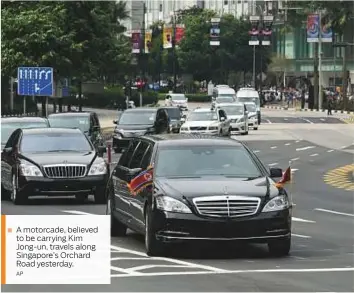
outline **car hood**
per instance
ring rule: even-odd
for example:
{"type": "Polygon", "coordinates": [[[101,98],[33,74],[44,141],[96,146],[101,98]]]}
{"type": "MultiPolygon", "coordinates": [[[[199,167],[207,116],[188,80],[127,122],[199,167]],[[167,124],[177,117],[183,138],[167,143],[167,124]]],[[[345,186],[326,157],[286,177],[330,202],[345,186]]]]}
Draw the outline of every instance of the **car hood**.
{"type": "MultiPolygon", "coordinates": [[[[263,177],[252,180],[247,180],[247,178],[240,178],[210,177],[209,176],[202,178],[179,179],[160,178],[156,178],[155,183],[162,188],[166,195],[170,196],[179,197],[184,196],[188,198],[191,198],[203,196],[212,196],[225,195],[225,187],[227,190],[228,195],[254,196],[263,197],[267,196],[267,178],[263,177]]],[[[269,179],[270,198],[271,197],[278,195],[279,191],[274,185],[274,180],[269,179]]]]}
{"type": "Polygon", "coordinates": [[[249,112],[248,117],[257,116],[257,113],[255,112],[249,112]]]}
{"type": "Polygon", "coordinates": [[[236,120],[244,117],[244,115],[230,115],[229,114],[228,119],[236,119],[236,120]]]}
{"type": "Polygon", "coordinates": [[[185,127],[195,127],[199,126],[201,127],[211,126],[215,125],[216,126],[220,123],[217,121],[187,121],[182,125],[185,127]]]}
{"type": "Polygon", "coordinates": [[[21,158],[31,162],[37,165],[41,165],[64,164],[80,164],[89,165],[97,157],[96,152],[92,151],[90,152],[69,152],[47,153],[21,153],[21,158]]]}
{"type": "Polygon", "coordinates": [[[144,124],[140,125],[118,125],[116,126],[116,130],[121,130],[129,132],[135,131],[139,131],[146,130],[154,126],[152,125],[154,124],[144,124]]]}

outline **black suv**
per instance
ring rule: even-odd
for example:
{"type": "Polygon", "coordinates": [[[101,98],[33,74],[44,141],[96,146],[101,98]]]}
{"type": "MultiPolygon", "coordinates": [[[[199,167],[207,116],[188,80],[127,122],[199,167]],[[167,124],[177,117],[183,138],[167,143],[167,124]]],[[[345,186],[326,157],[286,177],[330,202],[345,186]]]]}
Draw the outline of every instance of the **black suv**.
{"type": "Polygon", "coordinates": [[[127,148],[131,139],[140,136],[148,134],[155,134],[170,133],[170,127],[168,115],[165,109],[161,108],[135,108],[125,110],[120,116],[118,120],[114,120],[113,123],[117,125],[115,128],[113,136],[113,148],[116,153],[120,152],[123,149],[127,148]]]}
{"type": "Polygon", "coordinates": [[[292,207],[286,190],[281,187],[277,187],[272,178],[282,178],[282,170],[277,168],[267,169],[253,152],[242,143],[228,138],[214,138],[210,136],[175,135],[170,134],[145,136],[132,140],[127,150],[121,157],[111,176],[107,186],[107,213],[111,215],[111,236],[125,236],[127,227],[145,236],[145,244],[148,255],[160,255],[168,242],[195,241],[243,241],[267,243],[271,253],[280,256],[289,254],[291,242],[291,229],[292,207]]]}
{"type": "Polygon", "coordinates": [[[55,128],[78,128],[89,137],[90,140],[96,149],[97,151],[100,146],[105,146],[105,141],[102,136],[101,129],[98,117],[95,112],[67,112],[65,113],[54,113],[49,115],[48,118],[50,125],[50,127],[55,128]]]}
{"type": "Polygon", "coordinates": [[[182,109],[179,107],[174,107],[170,106],[172,107],[162,107],[162,109],[165,109],[168,115],[169,120],[170,124],[170,132],[175,133],[179,133],[180,131],[181,126],[185,120],[186,116],[185,114],[184,116],[182,109]]]}

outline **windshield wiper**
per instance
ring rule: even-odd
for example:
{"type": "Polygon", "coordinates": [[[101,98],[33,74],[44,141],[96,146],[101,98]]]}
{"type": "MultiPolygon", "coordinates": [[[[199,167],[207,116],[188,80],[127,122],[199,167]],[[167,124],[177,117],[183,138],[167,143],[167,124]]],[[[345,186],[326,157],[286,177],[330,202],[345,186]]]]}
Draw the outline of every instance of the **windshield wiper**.
{"type": "Polygon", "coordinates": [[[248,181],[258,179],[256,178],[260,178],[264,177],[262,176],[246,177],[241,175],[227,175],[221,174],[219,175],[224,176],[228,178],[245,178],[244,182],[245,181],[248,181]]]}
{"type": "Polygon", "coordinates": [[[165,178],[170,179],[187,179],[202,178],[199,176],[168,176],[165,178]]]}

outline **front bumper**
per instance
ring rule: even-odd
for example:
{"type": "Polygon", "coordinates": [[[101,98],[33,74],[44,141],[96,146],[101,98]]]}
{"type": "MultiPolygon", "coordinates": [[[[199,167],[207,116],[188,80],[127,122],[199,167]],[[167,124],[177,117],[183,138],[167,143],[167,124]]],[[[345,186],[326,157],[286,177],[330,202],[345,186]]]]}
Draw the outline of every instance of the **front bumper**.
{"type": "Polygon", "coordinates": [[[105,187],[108,179],[108,173],[104,175],[87,176],[80,178],[72,178],[74,179],[66,178],[60,178],[54,179],[43,177],[28,177],[20,176],[18,184],[19,184],[19,191],[23,192],[28,195],[50,195],[54,196],[65,195],[88,194],[93,193],[97,189],[105,187]]]}
{"type": "Polygon", "coordinates": [[[193,134],[206,135],[210,135],[215,136],[219,135],[219,131],[218,130],[212,131],[204,130],[200,131],[196,130],[187,130],[189,131],[184,130],[180,130],[180,133],[183,134],[193,134]]]}
{"type": "Polygon", "coordinates": [[[258,127],[258,120],[256,119],[250,119],[248,120],[249,122],[248,123],[249,127],[258,127]]]}
{"type": "Polygon", "coordinates": [[[246,241],[264,243],[276,238],[285,238],[290,236],[291,232],[291,209],[281,211],[260,213],[255,216],[233,219],[223,219],[198,216],[194,214],[184,214],[167,212],[155,210],[153,215],[156,225],[156,238],[164,242],[178,242],[198,240],[209,241],[246,241]]]}
{"type": "Polygon", "coordinates": [[[237,123],[233,123],[229,124],[231,125],[231,133],[236,132],[241,132],[245,131],[245,122],[235,122],[237,123]]]}
{"type": "Polygon", "coordinates": [[[177,107],[181,109],[182,110],[188,110],[188,105],[182,104],[183,105],[179,104],[172,104],[173,107],[177,107]]]}

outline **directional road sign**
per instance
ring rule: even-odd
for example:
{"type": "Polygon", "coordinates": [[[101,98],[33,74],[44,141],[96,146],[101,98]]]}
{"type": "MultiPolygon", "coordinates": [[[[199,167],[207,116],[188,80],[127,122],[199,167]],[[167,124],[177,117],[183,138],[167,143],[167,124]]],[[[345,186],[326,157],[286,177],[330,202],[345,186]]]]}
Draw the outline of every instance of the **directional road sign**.
{"type": "Polygon", "coordinates": [[[53,96],[54,91],[53,88],[53,68],[47,67],[19,67],[18,70],[18,95],[39,96],[53,96]]]}

